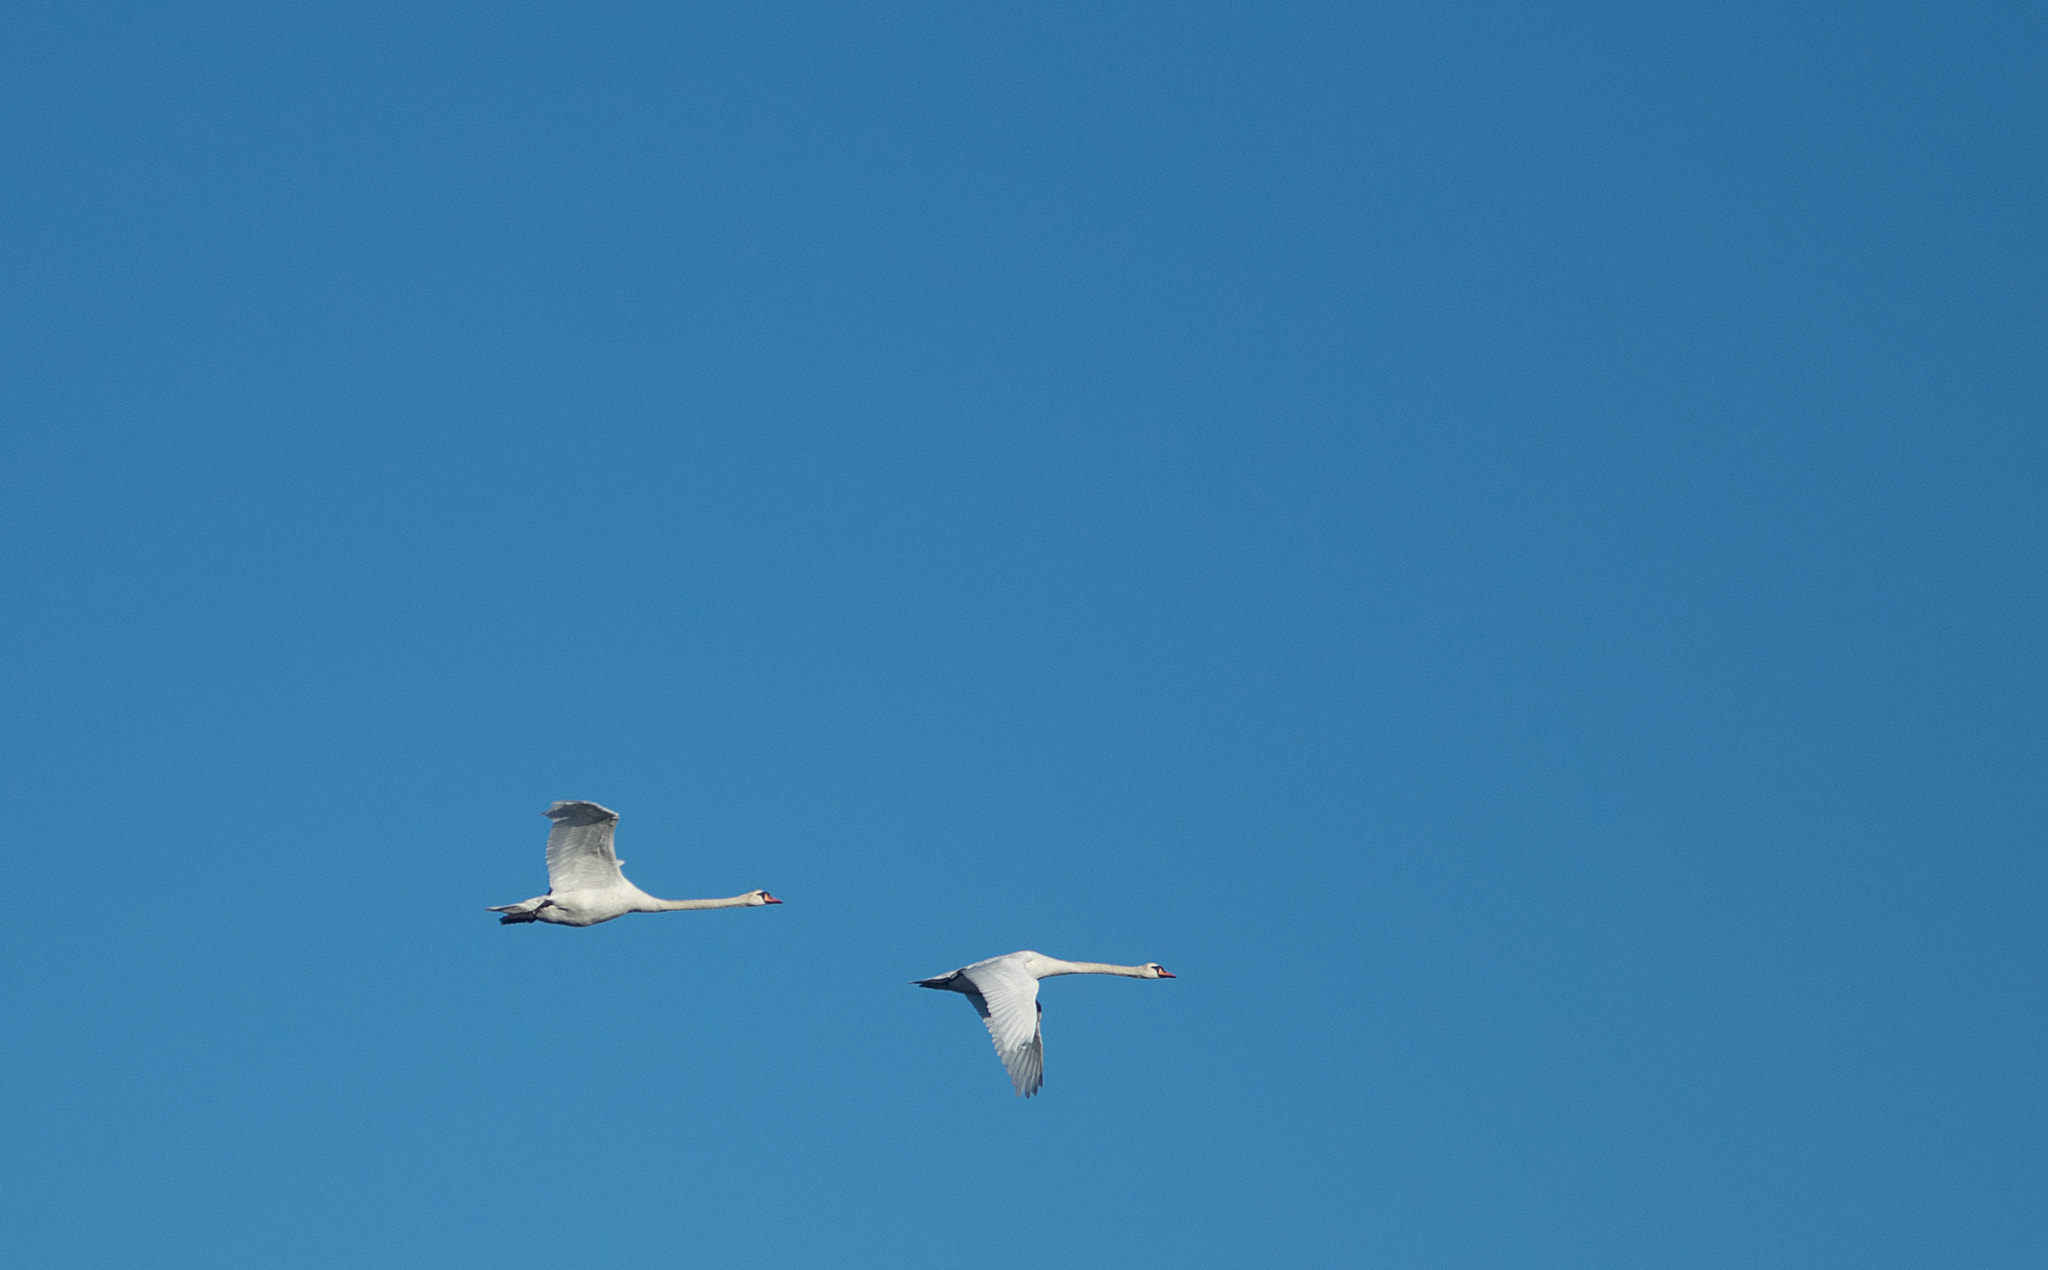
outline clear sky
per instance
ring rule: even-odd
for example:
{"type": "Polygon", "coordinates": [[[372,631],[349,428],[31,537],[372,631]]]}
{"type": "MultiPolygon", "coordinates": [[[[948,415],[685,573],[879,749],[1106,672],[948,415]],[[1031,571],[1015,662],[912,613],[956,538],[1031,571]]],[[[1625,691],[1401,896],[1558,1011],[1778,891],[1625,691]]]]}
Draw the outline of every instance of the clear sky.
{"type": "Polygon", "coordinates": [[[7,812],[0,1190],[9,1255],[32,1267],[846,1266],[853,1267],[2036,1267],[2048,1263],[2048,577],[2048,19],[2037,4],[597,5],[19,3],[0,18],[1,791],[7,812]],[[616,807],[630,876],[660,896],[775,890],[784,908],[501,929],[483,909],[541,892],[545,806],[568,797],[616,807]],[[1046,1093],[1016,1100],[967,1002],[904,982],[1014,949],[1171,967],[1173,983],[1067,978],[1046,984],[1046,1093]]]}

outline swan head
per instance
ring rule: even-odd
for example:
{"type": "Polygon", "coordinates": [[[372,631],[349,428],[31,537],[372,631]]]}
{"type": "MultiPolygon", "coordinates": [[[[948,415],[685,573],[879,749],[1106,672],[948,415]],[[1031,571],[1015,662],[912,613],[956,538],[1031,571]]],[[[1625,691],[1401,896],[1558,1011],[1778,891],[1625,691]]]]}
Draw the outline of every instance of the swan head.
{"type": "Polygon", "coordinates": [[[756,890],[748,893],[746,900],[748,906],[759,906],[775,904],[783,904],[782,900],[778,899],[765,890],[756,890]]]}
{"type": "Polygon", "coordinates": [[[1143,977],[1155,979],[1170,979],[1178,977],[1157,963],[1146,963],[1142,968],[1145,972],[1143,977]]]}

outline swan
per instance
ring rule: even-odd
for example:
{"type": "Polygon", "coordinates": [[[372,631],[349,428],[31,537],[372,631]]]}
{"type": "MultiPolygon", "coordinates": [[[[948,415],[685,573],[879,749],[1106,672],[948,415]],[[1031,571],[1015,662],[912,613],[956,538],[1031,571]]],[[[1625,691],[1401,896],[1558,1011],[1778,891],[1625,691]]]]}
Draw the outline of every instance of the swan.
{"type": "Polygon", "coordinates": [[[910,981],[917,986],[966,994],[983,1020],[1018,1096],[1028,1098],[1039,1092],[1043,1082],[1042,1007],[1037,1000],[1040,979],[1067,974],[1097,974],[1146,979],[1169,979],[1177,977],[1156,963],[1133,966],[1067,961],[1026,950],[984,960],[933,978],[910,981]]]}
{"type": "Polygon", "coordinates": [[[667,901],[648,895],[625,878],[612,844],[619,813],[587,801],[556,801],[544,814],[552,823],[545,851],[551,889],[546,894],[512,905],[490,907],[488,911],[501,913],[500,924],[543,922],[580,927],[598,924],[632,912],[657,912],[761,906],[783,903],[762,889],[729,898],[667,901]]]}

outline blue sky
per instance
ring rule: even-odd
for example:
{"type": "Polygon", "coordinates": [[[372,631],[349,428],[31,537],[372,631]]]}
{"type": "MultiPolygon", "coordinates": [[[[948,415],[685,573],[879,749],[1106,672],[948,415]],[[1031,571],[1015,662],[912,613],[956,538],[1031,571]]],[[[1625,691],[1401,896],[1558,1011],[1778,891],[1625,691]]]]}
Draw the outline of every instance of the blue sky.
{"type": "Polygon", "coordinates": [[[2048,1256],[2043,927],[2048,594],[2043,16],[2036,5],[1667,5],[101,6],[23,3],[1,18],[0,559],[0,789],[10,813],[0,1180],[10,1247],[35,1266],[741,1266],[2036,1267],[2048,1256]],[[541,891],[542,809],[560,797],[615,806],[630,874],[662,896],[774,889],[785,908],[503,930],[482,910],[541,891]],[[1174,983],[1065,978],[1046,985],[1047,1091],[1017,1101],[966,1003],[903,982],[1025,946],[1068,958],[1164,962],[1174,983]]]}

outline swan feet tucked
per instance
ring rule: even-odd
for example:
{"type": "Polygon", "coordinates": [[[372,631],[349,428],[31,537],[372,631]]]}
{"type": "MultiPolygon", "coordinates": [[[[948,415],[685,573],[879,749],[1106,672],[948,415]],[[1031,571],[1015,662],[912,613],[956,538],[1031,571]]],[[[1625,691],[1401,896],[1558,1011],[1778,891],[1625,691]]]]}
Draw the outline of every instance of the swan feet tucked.
{"type": "Polygon", "coordinates": [[[501,912],[500,924],[512,924],[529,923],[544,920],[536,914],[541,910],[552,906],[553,901],[543,896],[538,902],[530,901],[525,904],[490,908],[486,911],[501,912]],[[533,905],[528,909],[527,904],[533,905]]]}

